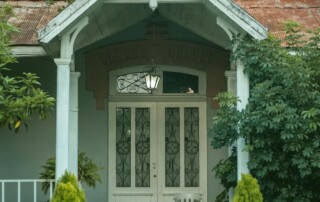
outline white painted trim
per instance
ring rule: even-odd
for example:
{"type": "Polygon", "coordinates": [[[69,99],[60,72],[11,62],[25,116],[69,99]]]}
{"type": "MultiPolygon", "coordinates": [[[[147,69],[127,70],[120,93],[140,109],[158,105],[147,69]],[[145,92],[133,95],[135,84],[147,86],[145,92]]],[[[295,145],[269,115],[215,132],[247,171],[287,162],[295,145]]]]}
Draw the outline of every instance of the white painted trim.
{"type": "Polygon", "coordinates": [[[255,38],[261,40],[267,38],[267,32],[268,30],[260,23],[252,17],[240,7],[237,4],[230,0],[206,0],[209,2],[214,6],[216,7],[237,24],[245,31],[255,38]]]}
{"type": "Polygon", "coordinates": [[[89,22],[89,18],[87,16],[83,18],[76,24],[65,33],[62,35],[61,44],[61,50],[60,57],[62,58],[66,58],[71,59],[73,54],[74,43],[77,37],[80,32],[89,22]]]}
{"type": "Polygon", "coordinates": [[[237,89],[236,85],[237,85],[236,71],[225,71],[225,75],[227,78],[227,87],[228,93],[229,91],[232,95],[236,96],[237,94],[237,89]]]}
{"type": "Polygon", "coordinates": [[[43,47],[39,46],[12,46],[10,47],[12,54],[16,57],[30,57],[43,56],[47,56],[48,54],[43,47]]]}
{"type": "MultiPolygon", "coordinates": [[[[236,96],[237,94],[237,72],[233,70],[229,71],[225,71],[225,75],[227,78],[227,89],[232,95],[236,96]]],[[[229,198],[229,202],[232,202],[233,197],[234,193],[234,188],[230,188],[228,194],[229,198]]],[[[235,141],[231,146],[228,146],[228,156],[230,157],[232,153],[232,148],[237,146],[235,141]]]]}
{"type": "Polygon", "coordinates": [[[218,25],[226,32],[229,37],[230,41],[231,40],[233,39],[233,35],[237,35],[239,32],[235,29],[228,23],[220,17],[218,15],[217,20],[217,25],[218,25]]]}
{"type": "Polygon", "coordinates": [[[44,43],[48,43],[54,38],[64,31],[81,16],[93,5],[97,2],[99,2],[99,0],[76,0],[65,9],[57,16],[47,24],[47,26],[38,31],[38,34],[40,42],[44,43]]]}
{"type": "Polygon", "coordinates": [[[108,201],[112,202],[125,201],[148,201],[152,202],[159,201],[169,201],[168,198],[171,202],[175,194],[194,193],[201,195],[203,199],[202,202],[207,202],[207,134],[206,107],[207,103],[206,100],[199,102],[198,101],[192,102],[188,100],[184,100],[180,102],[161,102],[157,99],[145,102],[133,102],[127,99],[122,99],[120,102],[114,102],[109,100],[108,117],[109,128],[108,131],[108,137],[109,147],[108,154],[109,158],[108,163],[109,167],[108,178],[108,189],[109,196],[108,201]],[[150,149],[151,147],[150,154],[150,187],[146,188],[142,187],[136,188],[134,182],[131,181],[131,187],[116,187],[116,169],[114,169],[116,162],[116,108],[118,107],[131,108],[131,145],[131,180],[134,180],[133,174],[134,176],[135,164],[134,160],[135,158],[135,139],[134,141],[135,133],[135,118],[134,109],[144,107],[150,108],[150,149]],[[165,132],[165,122],[164,118],[166,107],[170,107],[179,108],[180,120],[184,120],[184,108],[189,107],[195,107],[199,109],[199,164],[200,168],[199,177],[199,187],[185,187],[184,178],[184,170],[185,165],[184,160],[184,121],[180,121],[180,153],[181,183],[179,187],[165,187],[165,156],[164,152],[165,144],[165,140],[164,136],[165,132]],[[157,174],[156,178],[152,177],[157,174]],[[149,198],[144,196],[150,196],[149,198]],[[124,199],[121,197],[127,197],[124,199]]]}
{"type": "MultiPolygon", "coordinates": [[[[104,3],[149,3],[150,0],[104,0],[104,3]]],[[[198,3],[202,2],[202,0],[157,0],[158,3],[198,3]]]]}
{"type": "Polygon", "coordinates": [[[68,168],[78,179],[78,114],[79,110],[78,105],[78,80],[80,76],[80,72],[70,72],[70,81],[69,102],[69,128],[68,151],[68,168]]]}
{"type": "Polygon", "coordinates": [[[183,102],[187,100],[187,101],[194,102],[202,102],[207,101],[207,97],[205,96],[196,96],[187,94],[183,95],[179,94],[172,94],[168,95],[162,94],[164,95],[143,95],[139,96],[135,95],[116,95],[110,96],[108,97],[108,101],[113,102],[119,102],[125,100],[129,100],[133,102],[150,102],[156,100],[160,102],[183,102]]]}
{"type": "Polygon", "coordinates": [[[60,178],[64,174],[65,170],[68,170],[69,160],[69,107],[70,85],[70,67],[71,59],[63,59],[59,58],[54,60],[57,66],[57,90],[56,113],[56,118],[57,116],[56,125],[56,180],[60,178]]]}
{"type": "MultiPolygon", "coordinates": [[[[27,192],[23,191],[21,190],[24,190],[25,190],[26,186],[24,185],[29,184],[33,184],[33,200],[35,202],[37,201],[37,194],[39,191],[37,188],[37,184],[39,184],[45,182],[49,182],[49,191],[50,189],[49,195],[49,199],[53,198],[52,197],[53,183],[56,181],[53,179],[6,179],[4,180],[0,179],[1,193],[1,202],[5,202],[5,196],[6,192],[5,185],[8,184],[16,184],[17,190],[17,195],[18,201],[21,201],[21,191],[22,191],[23,195],[27,192]],[[20,185],[24,184],[23,185],[23,186],[20,185]]],[[[29,195],[32,191],[28,190],[29,195]]]]}
{"type": "MultiPolygon", "coordinates": [[[[81,16],[91,7],[98,2],[101,3],[149,3],[150,0],[99,0],[76,0],[51,21],[47,25],[47,26],[40,30],[38,32],[40,42],[44,43],[48,43],[54,38],[64,31],[81,16]]],[[[240,7],[230,0],[157,0],[158,3],[207,3],[216,7],[237,24],[244,30],[257,39],[263,39],[267,37],[267,29],[261,24],[247,13],[240,7]]]]}
{"type": "MultiPolygon", "coordinates": [[[[240,100],[240,103],[238,100],[237,105],[237,110],[241,111],[245,109],[247,104],[248,104],[249,94],[249,78],[247,74],[244,74],[244,66],[242,62],[238,61],[237,62],[237,71],[236,69],[237,75],[237,96],[240,100]]],[[[246,147],[244,138],[239,138],[237,141],[237,176],[238,182],[241,178],[241,174],[249,173],[248,163],[249,161],[249,154],[246,150],[245,152],[245,147],[246,147]]]]}
{"type": "Polygon", "coordinates": [[[158,1],[156,0],[149,0],[149,6],[152,11],[156,11],[155,10],[158,6],[158,1]]]}

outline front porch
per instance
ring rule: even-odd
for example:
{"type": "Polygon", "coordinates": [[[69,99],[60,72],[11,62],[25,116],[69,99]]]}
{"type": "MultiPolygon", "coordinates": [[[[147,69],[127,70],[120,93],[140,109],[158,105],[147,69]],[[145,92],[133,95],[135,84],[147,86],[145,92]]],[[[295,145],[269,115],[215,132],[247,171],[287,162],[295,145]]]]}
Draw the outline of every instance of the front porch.
{"type": "MultiPolygon", "coordinates": [[[[84,151],[103,168],[100,172],[102,181],[95,190],[84,186],[88,201],[111,201],[120,196],[126,196],[121,200],[130,201],[138,193],[150,196],[142,199],[138,197],[136,201],[167,201],[178,193],[195,192],[201,194],[204,202],[213,201],[222,188],[211,170],[218,161],[228,155],[227,148],[220,150],[213,150],[207,140],[207,129],[211,127],[211,121],[217,110],[217,104],[211,100],[217,93],[228,90],[239,96],[242,101],[238,107],[239,111],[245,107],[249,92],[248,78],[244,76],[242,63],[229,63],[232,50],[231,38],[233,34],[249,34],[260,39],[265,36],[265,29],[251,17],[230,1],[201,1],[195,0],[159,1],[114,1],[110,0],[100,1],[76,1],[62,12],[43,29],[39,31],[40,43],[48,52],[49,56],[29,58],[20,58],[20,62],[26,66],[31,66],[40,77],[44,88],[57,98],[56,109],[51,118],[43,122],[32,120],[29,131],[22,131],[16,136],[9,135],[10,131],[4,131],[7,135],[1,145],[1,162],[7,162],[0,170],[0,179],[19,179],[30,178],[37,179],[45,160],[53,156],[57,157],[56,180],[67,170],[77,174],[77,158],[78,152],[84,151]],[[117,149],[111,150],[118,142],[111,142],[118,137],[113,136],[116,130],[111,130],[116,110],[130,108],[134,114],[139,112],[135,110],[147,108],[150,112],[149,140],[149,149],[160,145],[153,154],[149,154],[148,169],[150,183],[147,191],[139,191],[139,186],[134,183],[136,164],[130,164],[131,181],[120,186],[116,180],[117,149]],[[152,182],[153,176],[166,179],[166,165],[161,167],[151,161],[157,158],[165,162],[165,153],[157,152],[166,150],[165,121],[165,107],[180,109],[179,114],[181,126],[180,146],[179,159],[175,161],[180,163],[179,171],[181,176],[177,185],[168,186],[163,182],[152,182]],[[146,67],[154,62],[162,71],[159,89],[141,95],[137,92],[120,92],[117,88],[118,77],[132,73],[145,73],[146,67]],[[188,135],[183,124],[189,108],[198,108],[198,120],[197,149],[198,169],[198,182],[191,185],[186,183],[185,174],[188,167],[185,160],[188,135]],[[174,82],[180,79],[164,76],[169,72],[191,75],[197,78],[194,94],[179,91],[169,92],[165,90],[166,81],[174,82]],[[163,127],[152,127],[153,123],[162,124],[163,127]],[[155,12],[150,9],[148,3],[156,7],[155,12]],[[156,141],[151,137],[164,137],[156,141]],[[135,193],[126,190],[135,189],[135,193]]],[[[39,180],[1,180],[1,202],[24,198],[23,193],[27,194],[30,199],[38,202],[39,180]],[[12,185],[10,193],[6,193],[8,182],[16,183],[16,190],[12,185]],[[28,181],[27,193],[21,190],[28,181]]],[[[242,150],[244,142],[238,141],[239,156],[238,167],[238,177],[243,172],[247,172],[246,164],[248,157],[242,150]]],[[[138,126],[131,124],[132,138],[137,132],[133,132],[138,126]]],[[[130,155],[132,159],[136,158],[132,145],[130,155]]],[[[130,115],[133,124],[135,116],[130,115]]],[[[134,143],[134,139],[129,140],[134,143]]]]}

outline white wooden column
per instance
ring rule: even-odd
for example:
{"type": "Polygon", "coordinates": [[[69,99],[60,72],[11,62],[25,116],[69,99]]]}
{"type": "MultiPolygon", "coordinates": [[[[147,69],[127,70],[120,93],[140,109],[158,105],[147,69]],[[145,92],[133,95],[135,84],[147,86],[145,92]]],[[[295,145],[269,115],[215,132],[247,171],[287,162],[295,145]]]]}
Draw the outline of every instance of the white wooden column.
{"type": "Polygon", "coordinates": [[[68,168],[68,161],[69,133],[68,135],[69,127],[69,102],[70,68],[71,59],[63,59],[59,58],[54,60],[57,66],[57,88],[56,111],[56,152],[56,181],[68,168]]]}
{"type": "MultiPolygon", "coordinates": [[[[236,71],[234,70],[230,70],[232,71],[225,71],[225,75],[227,78],[227,88],[228,92],[235,96],[237,96],[237,82],[236,71]]],[[[228,155],[231,156],[232,148],[234,146],[236,145],[233,145],[233,146],[229,146],[228,149],[228,155]]]]}
{"type": "Polygon", "coordinates": [[[65,171],[69,171],[77,176],[78,172],[78,79],[81,73],[75,72],[74,62],[72,63],[74,43],[81,30],[89,23],[89,17],[84,17],[61,36],[61,43],[60,58],[55,60],[58,67],[57,88],[57,118],[56,128],[57,126],[56,135],[56,181],[63,175],[65,171]]]}
{"type": "Polygon", "coordinates": [[[68,169],[77,176],[78,176],[78,127],[78,110],[79,112],[78,103],[78,80],[80,76],[80,72],[71,72],[70,75],[70,87],[69,108],[69,139],[68,146],[69,150],[68,157],[69,160],[68,165],[68,169]]]}
{"type": "MultiPolygon", "coordinates": [[[[249,93],[249,79],[247,74],[244,74],[243,69],[244,71],[244,64],[239,61],[238,60],[236,68],[237,76],[237,96],[240,100],[240,102],[237,102],[237,109],[240,111],[246,108],[247,103],[248,105],[249,93]]],[[[238,182],[241,178],[241,174],[245,173],[249,173],[249,170],[247,164],[249,161],[249,153],[245,151],[244,152],[245,146],[245,142],[244,138],[239,138],[237,141],[237,174],[238,182]]]]}
{"type": "Polygon", "coordinates": [[[237,94],[237,89],[236,85],[237,83],[236,72],[235,70],[231,70],[229,71],[225,71],[225,75],[227,78],[227,87],[228,93],[229,91],[232,95],[236,96],[237,94]]]}
{"type": "MultiPolygon", "coordinates": [[[[236,72],[233,67],[235,66],[233,65],[231,65],[231,69],[233,69],[229,71],[225,71],[225,75],[227,78],[227,88],[228,92],[235,96],[237,96],[237,83],[236,72]]],[[[230,188],[228,193],[229,199],[230,202],[231,202],[234,194],[234,188],[230,188]]],[[[232,152],[232,148],[235,147],[236,147],[236,143],[233,143],[232,145],[228,147],[228,156],[231,156],[232,152]]]]}

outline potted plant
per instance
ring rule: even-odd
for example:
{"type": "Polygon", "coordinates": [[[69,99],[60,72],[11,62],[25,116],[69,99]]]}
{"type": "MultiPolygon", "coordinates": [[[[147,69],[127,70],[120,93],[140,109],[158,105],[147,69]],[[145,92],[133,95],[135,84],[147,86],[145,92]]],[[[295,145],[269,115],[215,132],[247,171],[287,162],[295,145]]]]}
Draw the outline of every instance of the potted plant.
{"type": "MultiPolygon", "coordinates": [[[[78,180],[80,184],[84,183],[90,187],[95,188],[97,182],[101,182],[101,179],[99,173],[98,173],[102,168],[97,165],[97,164],[93,162],[93,160],[88,157],[87,157],[85,152],[80,152],[78,156],[78,180]]],[[[55,179],[55,169],[56,161],[54,157],[52,157],[47,160],[45,165],[42,166],[43,170],[40,174],[40,179],[55,179]]],[[[47,191],[48,192],[50,186],[50,182],[43,182],[42,185],[42,189],[46,195],[47,191]]]]}

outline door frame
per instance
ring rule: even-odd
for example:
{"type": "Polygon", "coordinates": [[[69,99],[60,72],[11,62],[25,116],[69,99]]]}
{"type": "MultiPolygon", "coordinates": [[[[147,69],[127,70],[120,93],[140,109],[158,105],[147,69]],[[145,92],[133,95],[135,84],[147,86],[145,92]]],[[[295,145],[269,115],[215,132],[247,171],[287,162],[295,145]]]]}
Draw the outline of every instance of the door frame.
{"type": "MultiPolygon", "coordinates": [[[[155,154],[158,160],[156,166],[153,166],[151,159],[150,161],[150,189],[144,188],[137,188],[133,191],[132,187],[128,188],[121,188],[121,191],[115,187],[111,187],[112,184],[115,185],[116,173],[113,169],[114,165],[110,165],[116,161],[109,158],[114,158],[111,153],[115,151],[115,140],[112,140],[109,134],[116,131],[111,131],[113,127],[109,127],[108,132],[108,166],[109,170],[108,175],[108,197],[110,202],[115,201],[114,196],[121,195],[125,192],[128,196],[132,195],[139,196],[150,196],[154,202],[163,202],[168,198],[173,198],[174,194],[179,193],[199,193],[203,196],[203,201],[207,202],[207,129],[206,100],[202,96],[197,99],[194,97],[187,97],[190,99],[181,99],[181,97],[177,99],[166,99],[166,101],[156,102],[154,98],[150,99],[139,99],[139,101],[135,98],[132,102],[127,99],[129,101],[123,102],[117,102],[119,96],[116,98],[110,100],[108,108],[108,125],[115,124],[115,119],[111,119],[110,117],[114,117],[115,113],[114,109],[118,106],[125,107],[132,107],[136,108],[143,107],[148,107],[156,109],[154,110],[150,110],[150,119],[158,120],[150,123],[150,128],[160,129],[162,131],[152,131],[157,134],[149,134],[157,137],[157,141],[150,141],[150,147],[155,154]],[[162,138],[157,133],[164,133],[164,127],[165,121],[159,121],[164,115],[164,110],[166,106],[173,107],[177,107],[181,108],[186,107],[199,107],[199,117],[205,119],[199,122],[199,163],[201,162],[202,167],[200,167],[199,178],[199,187],[189,187],[165,188],[165,179],[159,176],[165,175],[165,166],[161,166],[160,162],[164,163],[165,154],[156,151],[158,147],[156,143],[160,144],[162,147],[165,146],[164,138],[162,138]],[[157,179],[153,179],[153,175],[157,175],[157,179]],[[156,196],[151,193],[154,186],[155,190],[153,192],[156,196]]],[[[180,164],[184,166],[184,159],[180,158],[180,164]]],[[[131,157],[133,154],[135,148],[131,148],[131,157]]],[[[185,141],[180,136],[181,144],[185,141]]],[[[154,154],[150,154],[150,160],[152,157],[154,154]]],[[[134,166],[130,168],[134,170],[134,166]]],[[[131,186],[133,182],[131,179],[131,186]]],[[[184,183],[184,180],[180,181],[184,183]]]]}

